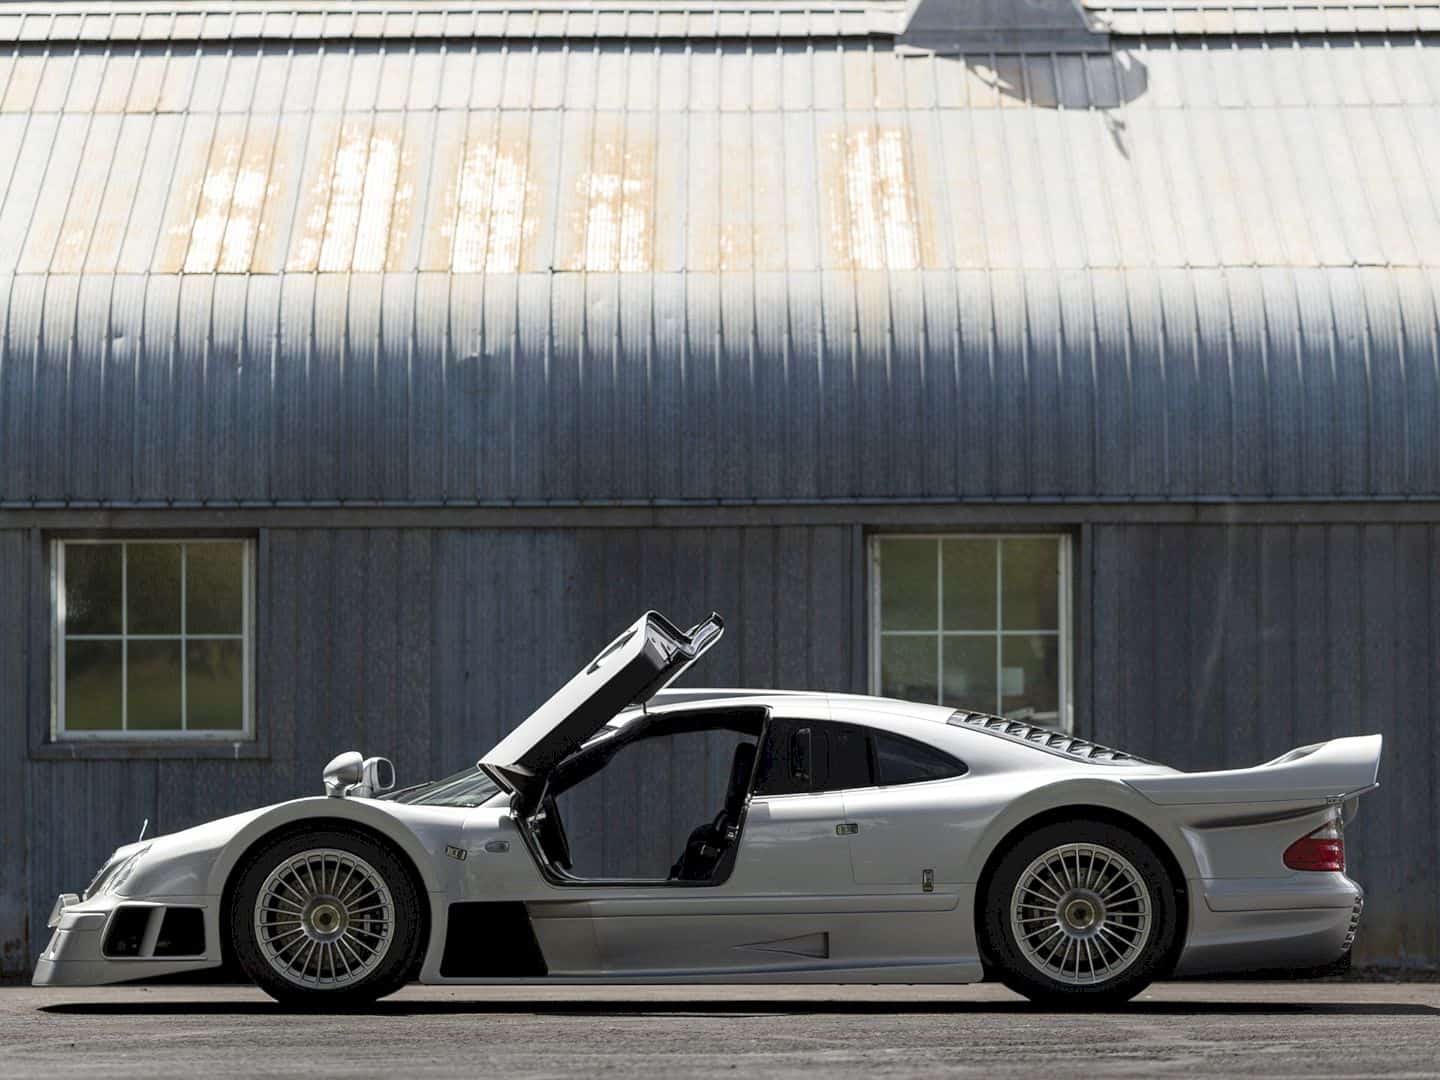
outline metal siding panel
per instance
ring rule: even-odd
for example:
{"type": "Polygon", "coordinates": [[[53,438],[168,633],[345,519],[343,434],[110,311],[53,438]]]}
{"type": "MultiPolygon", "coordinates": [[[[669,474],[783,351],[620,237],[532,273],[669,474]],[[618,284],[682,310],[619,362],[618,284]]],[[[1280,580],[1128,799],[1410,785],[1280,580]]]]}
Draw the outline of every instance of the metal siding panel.
{"type": "Polygon", "coordinates": [[[1175,270],[1159,271],[1157,315],[1160,321],[1159,348],[1164,359],[1165,492],[1174,498],[1196,493],[1199,488],[1200,462],[1206,435],[1202,426],[1199,405],[1201,390],[1194,328],[1196,320],[1194,289],[1187,272],[1175,270]]]}
{"type": "MultiPolygon", "coordinates": [[[[1122,592],[1122,584],[1135,574],[1124,543],[1126,526],[1101,525],[1091,528],[1092,546],[1089,562],[1093,569],[1090,611],[1077,613],[1083,618],[1088,615],[1090,634],[1090,675],[1093,691],[1090,728],[1084,733],[1104,743],[1134,748],[1139,753],[1157,753],[1154,744],[1157,729],[1131,725],[1121,686],[1126,624],[1122,592]]],[[[1163,730],[1173,730],[1176,725],[1173,717],[1163,730]]]]}
{"type": "Polygon", "coordinates": [[[213,318],[215,277],[203,275],[187,275],[181,278],[176,309],[175,353],[168,374],[172,413],[171,445],[173,456],[169,463],[169,475],[165,490],[167,497],[194,501],[203,497],[203,463],[207,448],[205,393],[209,362],[213,348],[213,318]]]}
{"type": "Polygon", "coordinates": [[[1405,433],[1406,456],[1404,489],[1408,492],[1440,492],[1440,342],[1437,338],[1435,297],[1440,280],[1422,271],[1397,271],[1395,278],[1400,310],[1407,427],[1405,433]]]}
{"type": "MultiPolygon", "coordinates": [[[[919,277],[923,325],[907,326],[904,320],[897,320],[897,333],[908,349],[917,350],[922,381],[917,405],[919,442],[916,449],[922,494],[929,495],[950,494],[959,489],[957,470],[960,442],[969,438],[967,410],[960,405],[958,384],[959,332],[952,275],[948,271],[924,270],[919,277]]],[[[792,396],[794,400],[803,402],[803,393],[792,396]]]]}
{"type": "Polygon", "coordinates": [[[482,495],[478,474],[476,410],[480,397],[483,338],[483,302],[484,276],[479,274],[456,274],[451,277],[448,318],[449,341],[445,359],[445,386],[442,433],[446,456],[443,494],[446,499],[470,500],[482,495]]]}
{"type": "Polygon", "coordinates": [[[67,430],[74,430],[79,437],[65,440],[63,451],[71,456],[67,472],[67,493],[74,498],[93,499],[103,494],[100,478],[101,442],[97,436],[104,428],[104,419],[109,403],[107,380],[108,308],[110,282],[100,277],[78,278],[72,352],[64,411],[67,430]]]}
{"type": "Polygon", "coordinates": [[[1091,279],[1095,344],[1096,396],[1096,493],[1104,495],[1117,495],[1135,490],[1131,473],[1133,462],[1134,407],[1125,276],[1112,272],[1094,272],[1091,279]]]}
{"type": "Polygon", "coordinates": [[[73,494],[71,469],[72,453],[70,419],[72,369],[75,362],[74,332],[79,289],[82,278],[52,275],[47,281],[40,333],[35,346],[31,441],[33,448],[32,472],[37,494],[70,498],[73,494]]]}
{"type": "Polygon", "coordinates": [[[1263,725],[1259,708],[1259,676],[1262,643],[1260,620],[1260,528],[1251,526],[1225,528],[1225,574],[1222,593],[1223,625],[1219,643],[1225,655],[1222,707],[1226,723],[1215,724],[1213,716],[1205,718],[1221,732],[1221,761],[1227,764],[1256,763],[1265,760],[1259,730],[1263,725]]]}
{"type": "Polygon", "coordinates": [[[1233,453],[1233,493],[1260,497],[1273,492],[1267,472],[1271,434],[1266,412],[1267,376],[1266,328],[1263,301],[1265,280],[1274,271],[1260,271],[1248,276],[1247,287],[1242,289],[1231,287],[1229,295],[1230,310],[1229,333],[1233,453]]]}
{"type": "Polygon", "coordinates": [[[894,415],[900,395],[896,385],[890,303],[889,275],[878,271],[855,271],[851,276],[854,283],[856,330],[852,380],[851,440],[855,445],[855,471],[851,476],[852,489],[868,496],[904,493],[913,489],[913,475],[899,472],[896,459],[899,432],[908,429],[909,423],[894,415]]]}
{"type": "MultiPolygon", "coordinates": [[[[1176,587],[1183,587],[1187,579],[1179,567],[1171,567],[1170,572],[1163,575],[1156,572],[1160,551],[1160,531],[1152,528],[1128,527],[1121,533],[1132,571],[1114,585],[1120,595],[1123,647],[1119,659],[1119,708],[1124,716],[1127,729],[1140,732],[1147,726],[1146,718],[1158,716],[1157,654],[1159,621],[1156,613],[1176,610],[1177,602],[1184,603],[1185,597],[1175,595],[1176,587]]],[[[1186,742],[1184,725],[1176,725],[1165,732],[1152,736],[1172,755],[1194,753],[1195,747],[1186,742]]]]}
{"type": "Polygon", "coordinates": [[[683,316],[685,334],[680,359],[681,406],[687,429],[687,437],[681,449],[682,465],[680,491],[681,497],[703,497],[716,490],[715,479],[718,452],[716,444],[720,435],[718,386],[716,372],[720,351],[720,314],[715,282],[688,274],[685,279],[686,301],[683,316]]]}
{"type": "Polygon", "coordinates": [[[102,498],[121,500],[131,496],[134,489],[134,448],[137,429],[146,419],[137,413],[136,405],[139,365],[143,356],[143,335],[145,308],[145,279],[131,275],[122,275],[111,279],[108,312],[108,353],[105,357],[105,391],[103,420],[98,426],[96,441],[100,454],[98,491],[102,498]]]}
{"type": "Polygon", "coordinates": [[[1296,728],[1297,706],[1296,684],[1305,674],[1295,663],[1294,625],[1298,579],[1295,544],[1295,528],[1288,526],[1267,526],[1259,530],[1258,589],[1259,635],[1256,668],[1258,674],[1256,722],[1259,760],[1270,760],[1299,743],[1296,728]]]}
{"type": "Polygon", "coordinates": [[[1193,336],[1196,360],[1197,390],[1195,404],[1201,435],[1198,451],[1198,492],[1202,494],[1220,494],[1234,491],[1234,427],[1229,330],[1229,273],[1199,271],[1190,277],[1195,303],[1195,320],[1189,331],[1193,336]]]}
{"type": "MultiPolygon", "coordinates": [[[[0,756],[0,884],[0,975],[19,976],[28,970],[33,949],[29,939],[28,891],[30,887],[29,847],[38,831],[27,814],[29,765],[21,749],[28,741],[27,720],[28,713],[26,667],[35,636],[29,610],[30,576],[28,572],[30,534],[19,530],[0,531],[0,568],[0,648],[0,737],[11,751],[0,756]]],[[[44,923],[35,923],[37,938],[44,923]]]]}
{"type": "Polygon", "coordinates": [[[520,494],[515,485],[515,449],[517,400],[516,387],[518,366],[526,360],[519,352],[517,292],[519,282],[516,274],[492,274],[485,275],[483,349],[478,378],[479,394],[476,404],[475,435],[478,451],[479,496],[486,499],[513,498],[520,494]]]}
{"type": "Polygon", "coordinates": [[[823,394],[825,379],[824,305],[822,276],[817,270],[787,274],[787,338],[785,398],[781,407],[785,410],[787,449],[785,456],[785,495],[794,499],[818,491],[821,483],[823,394]]]}
{"type": "Polygon", "coordinates": [[[1372,357],[1367,317],[1358,271],[1341,271],[1328,277],[1334,323],[1336,384],[1335,389],[1336,440],[1331,450],[1337,465],[1337,492],[1345,496],[1366,493],[1370,481],[1373,446],[1372,406],[1370,390],[1372,357]]]}
{"type": "Polygon", "coordinates": [[[446,459],[449,441],[445,425],[445,411],[448,404],[447,368],[449,339],[448,302],[451,284],[447,275],[421,272],[415,278],[414,322],[407,330],[411,344],[405,360],[408,395],[405,434],[408,457],[408,468],[405,485],[406,497],[419,501],[436,501],[445,495],[446,459]]]}
{"type": "MultiPolygon", "coordinates": [[[[584,277],[584,302],[577,384],[578,404],[578,475],[575,492],[582,498],[614,498],[617,494],[617,464],[611,439],[620,352],[620,328],[616,293],[617,275],[586,273],[584,277]]],[[[716,370],[721,368],[723,360],[716,359],[716,370]]]]}
{"type": "Polygon", "coordinates": [[[819,494],[828,498],[859,494],[858,467],[856,381],[859,347],[853,274],[824,272],[822,278],[823,343],[820,430],[821,450],[819,494]]]}
{"type": "MultiPolygon", "coordinates": [[[[1392,526],[1368,526],[1359,530],[1359,621],[1352,626],[1359,639],[1359,674],[1360,712],[1343,716],[1344,724],[1337,734],[1363,734],[1377,727],[1390,728],[1390,718],[1396,717],[1398,678],[1397,653],[1402,644],[1398,634],[1401,599],[1396,586],[1413,590],[1419,582],[1397,582],[1397,529],[1392,526]]],[[[1382,955],[1393,961],[1404,957],[1407,933],[1406,900],[1401,898],[1408,875],[1397,871],[1410,861],[1391,836],[1402,830],[1391,827],[1381,837],[1368,833],[1352,858],[1347,851],[1347,870],[1367,885],[1367,897],[1374,897],[1366,946],[1372,955],[1382,955]]],[[[1384,784],[1367,798],[1366,817],[1393,823],[1409,820],[1402,798],[1403,787],[1384,784]]],[[[1409,762],[1407,750],[1427,750],[1425,731],[1390,730],[1389,762],[1409,762]]],[[[1402,763],[1399,772],[1409,771],[1402,763]]],[[[1412,621],[1406,629],[1416,629],[1412,621]]]]}
{"type": "Polygon", "coordinates": [[[1169,446],[1167,387],[1169,358],[1165,352],[1159,281],[1155,275],[1131,273],[1126,283],[1131,370],[1132,414],[1130,491],[1139,494],[1167,494],[1171,492],[1168,454],[1169,446]]]}
{"type": "Polygon", "coordinates": [[[654,473],[655,457],[665,455],[664,445],[649,439],[648,409],[652,372],[655,362],[655,295],[648,275],[622,274],[617,278],[619,333],[615,353],[615,372],[616,382],[609,435],[613,462],[613,494],[643,500],[659,488],[654,473]]]}
{"type": "Polygon", "coordinates": [[[1264,311],[1267,451],[1265,466],[1267,492],[1292,492],[1301,490],[1300,464],[1302,460],[1303,404],[1302,364],[1299,348],[1299,332],[1294,275],[1282,272],[1266,272],[1261,283],[1264,311]]]}
{"type": "Polygon", "coordinates": [[[243,486],[242,477],[253,467],[242,450],[243,431],[240,399],[248,357],[242,352],[248,279],[237,275],[222,275],[215,279],[209,330],[211,341],[202,370],[202,447],[200,485],[202,496],[209,499],[232,499],[243,486]]]}
{"type": "Polygon", "coordinates": [[[1022,272],[996,271],[990,277],[993,330],[993,360],[992,375],[996,409],[994,437],[994,482],[996,493],[1003,496],[1034,491],[1031,459],[1033,442],[1032,429],[1035,419],[1032,403],[1026,280],[1022,272]]]}
{"type": "Polygon", "coordinates": [[[996,490],[995,446],[998,425],[994,367],[994,353],[991,284],[989,275],[979,271],[962,271],[955,274],[958,315],[958,406],[965,419],[965,436],[959,440],[957,495],[963,496],[985,496],[996,490]]]}
{"type": "Polygon", "coordinates": [[[1056,436],[1062,452],[1059,467],[1059,493],[1071,496],[1095,491],[1097,430],[1096,353],[1091,284],[1087,273],[1075,271],[1059,274],[1057,284],[1058,330],[1054,345],[1061,382],[1059,392],[1060,429],[1056,436]]]}
{"type": "Polygon", "coordinates": [[[1190,627],[1191,712],[1188,739],[1184,745],[1183,767],[1200,770],[1224,767],[1225,725],[1216,721],[1224,715],[1229,656],[1225,642],[1225,607],[1229,577],[1226,528],[1207,527],[1194,529],[1190,538],[1187,575],[1174,574],[1175,584],[1165,591],[1164,611],[1184,613],[1190,627]]]}
{"type": "Polygon", "coordinates": [[[1408,404],[1403,336],[1395,280],[1388,271],[1360,270],[1360,286],[1363,294],[1368,360],[1368,411],[1367,424],[1370,461],[1364,491],[1378,495],[1403,494],[1406,490],[1406,443],[1409,427],[1408,404]]]}
{"type": "Polygon", "coordinates": [[[287,784],[297,792],[301,786],[294,774],[299,728],[300,686],[308,681],[307,674],[296,668],[302,650],[301,623],[303,610],[308,606],[314,582],[302,576],[302,533],[295,530],[271,530],[263,534],[266,557],[264,575],[256,582],[257,616],[254,704],[257,727],[263,727],[270,748],[272,781],[277,787],[287,784]]]}
{"type": "MultiPolygon", "coordinates": [[[[789,417],[789,406],[800,396],[791,392],[793,357],[791,347],[791,302],[787,294],[787,276],[782,272],[763,272],[754,275],[752,286],[755,294],[754,365],[751,377],[753,388],[751,444],[748,454],[753,463],[749,489],[756,498],[782,498],[791,493],[789,477],[795,429],[789,417]],[[763,303],[760,298],[785,297],[785,303],[763,303]]],[[[651,475],[651,490],[664,490],[663,477],[651,475]]],[[[662,462],[666,454],[648,454],[662,462]]]]}

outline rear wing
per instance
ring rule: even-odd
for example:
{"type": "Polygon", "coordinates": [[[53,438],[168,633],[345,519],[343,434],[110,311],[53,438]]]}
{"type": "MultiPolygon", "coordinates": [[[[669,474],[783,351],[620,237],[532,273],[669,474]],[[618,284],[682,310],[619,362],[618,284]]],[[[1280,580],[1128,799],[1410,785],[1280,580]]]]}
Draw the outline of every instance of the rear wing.
{"type": "Polygon", "coordinates": [[[1168,775],[1128,779],[1124,782],[1158,805],[1198,805],[1264,803],[1342,803],[1377,787],[1382,740],[1381,734],[1342,738],[1297,748],[1269,762],[1246,769],[1168,775]]]}

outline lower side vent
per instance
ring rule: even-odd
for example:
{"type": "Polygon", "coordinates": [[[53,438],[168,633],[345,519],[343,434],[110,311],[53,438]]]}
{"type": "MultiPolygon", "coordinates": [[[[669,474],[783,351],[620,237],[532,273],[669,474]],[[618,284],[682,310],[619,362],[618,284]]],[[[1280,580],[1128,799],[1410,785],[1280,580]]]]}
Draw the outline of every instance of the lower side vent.
{"type": "Polygon", "coordinates": [[[154,948],[154,957],[179,957],[200,956],[205,953],[205,937],[203,913],[201,908],[171,907],[166,910],[154,948]]]}
{"type": "Polygon", "coordinates": [[[534,933],[526,907],[523,902],[465,902],[450,904],[447,934],[439,973],[446,978],[531,977],[546,976],[548,970],[534,933]]]}
{"type": "Polygon", "coordinates": [[[196,907],[166,907],[155,905],[121,904],[111,916],[102,945],[102,954],[108,958],[165,958],[196,957],[205,955],[205,935],[203,909],[196,907]]]}

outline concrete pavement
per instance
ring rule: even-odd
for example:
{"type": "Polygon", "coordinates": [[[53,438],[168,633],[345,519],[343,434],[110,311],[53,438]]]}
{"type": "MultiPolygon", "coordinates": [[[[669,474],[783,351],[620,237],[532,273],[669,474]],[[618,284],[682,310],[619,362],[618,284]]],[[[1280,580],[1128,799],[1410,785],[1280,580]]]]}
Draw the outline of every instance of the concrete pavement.
{"type": "Polygon", "coordinates": [[[1038,1011],[998,986],[947,987],[409,988],[365,1013],[333,1016],[286,1013],[256,990],[244,987],[167,986],[70,990],[0,989],[0,1077],[361,1076],[435,1077],[457,1075],[514,1078],[569,1076],[664,1077],[711,1075],[784,1077],[1123,1076],[1407,1077],[1440,1075],[1440,983],[1181,983],[1157,985],[1124,1011],[1071,1016],[1038,1011]]]}

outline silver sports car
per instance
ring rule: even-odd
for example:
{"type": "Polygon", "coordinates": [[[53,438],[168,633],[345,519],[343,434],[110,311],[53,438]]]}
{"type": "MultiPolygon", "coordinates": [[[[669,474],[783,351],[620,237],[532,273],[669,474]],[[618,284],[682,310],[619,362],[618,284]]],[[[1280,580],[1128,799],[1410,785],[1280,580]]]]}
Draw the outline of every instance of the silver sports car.
{"type": "Polygon", "coordinates": [[[1036,1001],[1069,1006],[1119,1002],[1166,975],[1326,968],[1345,960],[1356,933],[1364,893],[1345,873],[1344,826],[1377,778],[1381,736],[1347,737],[1300,748],[1252,769],[1186,774],[1046,727],[945,707],[831,693],[663,689],[722,636],[717,615],[685,631],[649,611],[477,763],[453,776],[397,790],[389,761],[342,753],[324,771],[325,795],[286,802],[119,848],[82,893],[59,897],[35,985],[99,985],[235,965],[278,1000],[324,1007],[370,1002],[407,982],[970,982],[992,977],[1036,1001]],[[662,862],[627,877],[602,872],[606,829],[636,826],[595,820],[583,796],[597,782],[634,783],[606,770],[640,753],[672,774],[683,766],[681,746],[701,746],[730,765],[701,821],[682,821],[662,862]]]}

